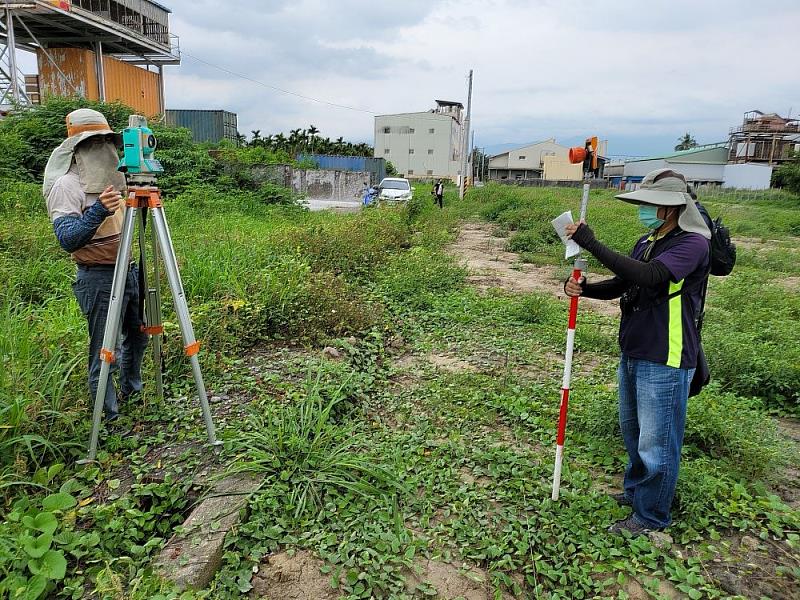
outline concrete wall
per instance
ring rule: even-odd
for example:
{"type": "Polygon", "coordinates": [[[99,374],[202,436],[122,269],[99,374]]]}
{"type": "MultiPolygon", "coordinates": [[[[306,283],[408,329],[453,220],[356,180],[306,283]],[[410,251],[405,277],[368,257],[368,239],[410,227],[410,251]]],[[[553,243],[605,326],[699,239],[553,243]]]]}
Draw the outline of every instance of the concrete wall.
{"type": "Polygon", "coordinates": [[[549,180],[572,181],[580,181],[583,179],[582,164],[573,164],[569,162],[568,158],[557,156],[543,156],[544,169],[542,179],[549,180]]]}
{"type": "Polygon", "coordinates": [[[765,164],[729,164],[724,166],[724,178],[722,186],[728,188],[751,189],[768,189],[771,183],[772,167],[765,164]]]}
{"type": "Polygon", "coordinates": [[[375,116],[375,133],[374,156],[391,161],[397,172],[410,178],[443,178],[454,179],[459,175],[463,135],[461,124],[450,116],[427,112],[375,116]]]}
{"type": "Polygon", "coordinates": [[[317,200],[353,201],[360,202],[365,191],[370,186],[370,173],[366,172],[308,169],[292,169],[291,184],[293,191],[304,194],[310,199],[317,200]]]}
{"type": "Polygon", "coordinates": [[[370,172],[311,169],[300,169],[287,165],[275,164],[277,165],[255,165],[250,168],[255,180],[260,183],[267,182],[286,187],[291,187],[294,192],[305,194],[310,200],[328,200],[344,202],[353,201],[361,202],[365,191],[370,185],[370,172]]]}

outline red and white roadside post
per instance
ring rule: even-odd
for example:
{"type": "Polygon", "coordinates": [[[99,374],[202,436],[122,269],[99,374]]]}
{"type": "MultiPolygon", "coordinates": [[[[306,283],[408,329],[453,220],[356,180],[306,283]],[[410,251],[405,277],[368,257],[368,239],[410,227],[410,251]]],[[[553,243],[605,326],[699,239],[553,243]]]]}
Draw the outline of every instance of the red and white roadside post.
{"type": "MultiPolygon", "coordinates": [[[[570,307],[568,321],[565,358],[561,392],[561,400],[557,433],[555,463],[553,478],[552,501],[558,500],[559,496],[564,444],[565,438],[572,365],[577,318],[579,297],[575,296],[570,299],[570,307]]],[[[587,261],[579,256],[575,259],[572,277],[578,282],[587,268],[587,261]]],[[[589,184],[584,184],[580,212],[580,219],[585,221],[590,188],[589,184]]]]}

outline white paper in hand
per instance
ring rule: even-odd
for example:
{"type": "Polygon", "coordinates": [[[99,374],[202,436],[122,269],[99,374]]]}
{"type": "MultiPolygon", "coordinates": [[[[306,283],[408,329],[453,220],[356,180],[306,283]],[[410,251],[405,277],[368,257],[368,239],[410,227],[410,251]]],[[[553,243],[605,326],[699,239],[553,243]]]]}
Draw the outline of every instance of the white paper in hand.
{"type": "Polygon", "coordinates": [[[568,259],[579,254],[581,250],[580,246],[575,242],[567,238],[565,230],[566,225],[574,223],[571,211],[566,211],[551,221],[552,224],[557,233],[566,246],[565,259],[568,259]]]}

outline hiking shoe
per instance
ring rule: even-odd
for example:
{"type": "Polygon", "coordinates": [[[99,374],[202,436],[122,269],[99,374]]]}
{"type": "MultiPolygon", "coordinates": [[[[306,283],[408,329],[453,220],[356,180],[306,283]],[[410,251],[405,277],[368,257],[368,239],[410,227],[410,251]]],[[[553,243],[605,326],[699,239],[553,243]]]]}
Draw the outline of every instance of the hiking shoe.
{"type": "Polygon", "coordinates": [[[619,506],[633,506],[633,500],[623,492],[609,495],[619,506]]]}
{"type": "Polygon", "coordinates": [[[633,537],[645,534],[652,530],[651,529],[637,520],[634,514],[631,516],[612,525],[608,530],[611,533],[622,535],[626,533],[633,537]]]}

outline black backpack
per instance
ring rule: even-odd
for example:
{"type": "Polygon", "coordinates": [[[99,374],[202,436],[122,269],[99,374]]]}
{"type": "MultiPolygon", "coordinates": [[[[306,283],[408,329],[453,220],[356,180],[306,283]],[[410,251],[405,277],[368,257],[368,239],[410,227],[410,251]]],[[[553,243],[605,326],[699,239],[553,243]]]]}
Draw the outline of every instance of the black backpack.
{"type": "MultiPolygon", "coordinates": [[[[736,248],[731,239],[729,229],[722,224],[721,216],[713,221],[704,206],[695,200],[697,208],[711,232],[710,249],[710,263],[709,274],[716,276],[726,276],[732,272],[736,259],[736,248]]],[[[696,368],[689,390],[689,398],[696,395],[710,382],[710,373],[706,358],[701,343],[699,351],[696,368]]],[[[701,331],[705,315],[705,304],[708,282],[706,277],[703,285],[701,297],[701,308],[696,324],[699,335],[701,331]]]]}
{"type": "Polygon", "coordinates": [[[710,248],[710,274],[716,276],[728,276],[732,271],[736,261],[736,245],[732,242],[729,230],[722,222],[721,217],[712,220],[709,214],[703,205],[696,201],[695,203],[700,213],[709,228],[711,233],[710,248]]]}

